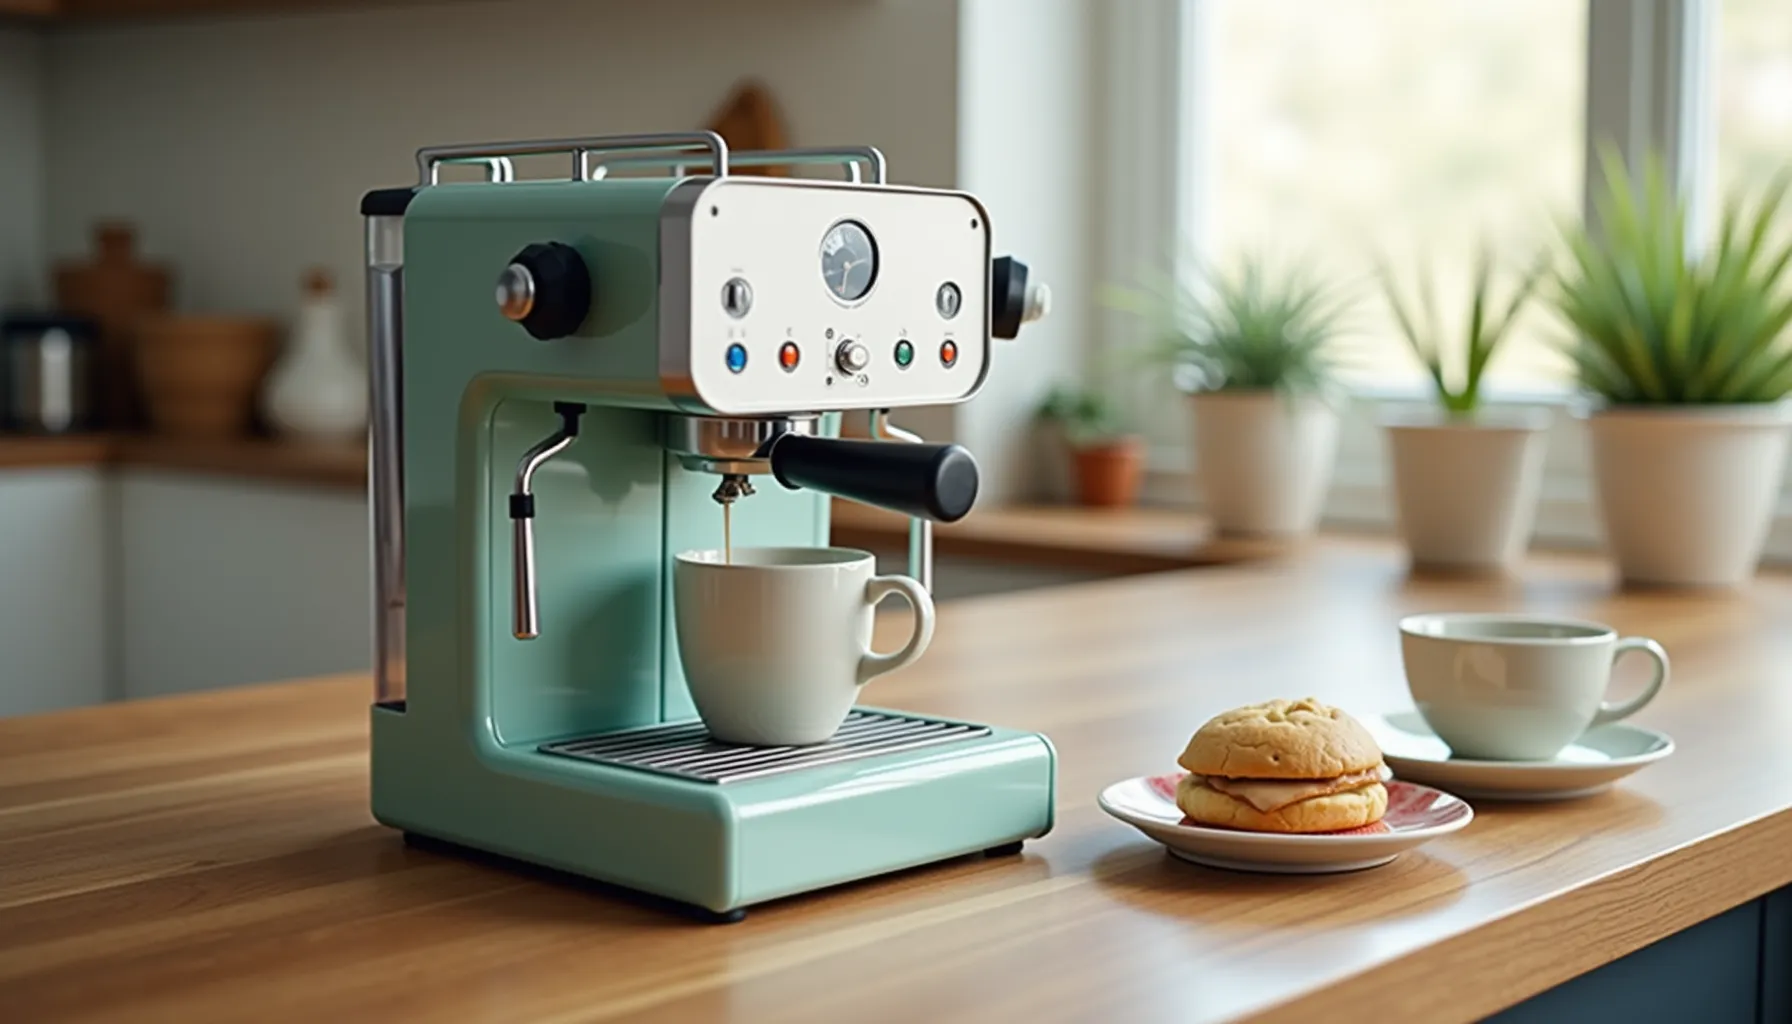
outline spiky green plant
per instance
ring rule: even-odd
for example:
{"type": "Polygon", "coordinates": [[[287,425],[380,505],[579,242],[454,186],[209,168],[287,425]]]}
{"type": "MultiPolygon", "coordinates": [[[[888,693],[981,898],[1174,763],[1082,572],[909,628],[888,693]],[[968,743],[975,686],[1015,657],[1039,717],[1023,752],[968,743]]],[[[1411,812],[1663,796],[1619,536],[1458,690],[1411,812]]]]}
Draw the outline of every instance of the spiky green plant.
{"type": "Polygon", "coordinates": [[[1745,207],[1740,192],[1727,197],[1714,243],[1703,252],[1688,252],[1686,206],[1667,186],[1659,159],[1646,160],[1639,184],[1610,147],[1602,149],[1603,187],[1594,200],[1600,230],[1568,223],[1561,230],[1570,258],[1556,276],[1548,298],[1575,335],[1567,346],[1581,385],[1610,405],[1753,403],[1776,402],[1792,391],[1792,347],[1786,343],[1786,328],[1792,321],[1792,298],[1787,295],[1787,270],[1792,261],[1792,244],[1769,241],[1792,176],[1792,168],[1773,177],[1752,207],[1745,207]]]}
{"type": "Polygon", "coordinates": [[[1146,350],[1145,357],[1178,370],[1178,386],[1196,391],[1271,390],[1285,394],[1330,398],[1337,386],[1336,344],[1342,332],[1341,320],[1348,303],[1339,290],[1300,270],[1272,273],[1258,257],[1246,257],[1233,275],[1210,274],[1204,292],[1197,283],[1177,281],[1162,296],[1109,290],[1110,301],[1119,306],[1156,317],[1156,336],[1146,350]]]}
{"type": "Polygon", "coordinates": [[[1493,296],[1494,259],[1491,247],[1484,242],[1478,248],[1472,272],[1470,301],[1466,321],[1459,334],[1445,325],[1438,311],[1434,281],[1429,273],[1421,272],[1417,308],[1403,299],[1385,260],[1379,263],[1379,277],[1387,300],[1395,316],[1403,340],[1431,378],[1438,402],[1453,417],[1471,417],[1480,407],[1482,382],[1493,357],[1509,336],[1515,320],[1537,288],[1548,267],[1547,257],[1538,259],[1521,274],[1510,295],[1499,301],[1493,296]]]}

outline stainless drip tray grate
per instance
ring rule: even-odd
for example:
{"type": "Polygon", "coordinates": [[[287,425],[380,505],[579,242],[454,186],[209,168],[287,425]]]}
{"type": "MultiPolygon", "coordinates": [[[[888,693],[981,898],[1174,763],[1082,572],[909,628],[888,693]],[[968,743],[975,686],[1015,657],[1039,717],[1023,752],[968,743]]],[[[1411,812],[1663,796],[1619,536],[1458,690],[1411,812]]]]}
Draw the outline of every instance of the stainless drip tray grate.
{"type": "Polygon", "coordinates": [[[758,747],[727,744],[714,741],[700,722],[658,726],[543,744],[541,752],[714,784],[736,782],[989,735],[989,727],[940,721],[879,711],[853,710],[832,739],[818,745],[798,747],[758,747]]]}

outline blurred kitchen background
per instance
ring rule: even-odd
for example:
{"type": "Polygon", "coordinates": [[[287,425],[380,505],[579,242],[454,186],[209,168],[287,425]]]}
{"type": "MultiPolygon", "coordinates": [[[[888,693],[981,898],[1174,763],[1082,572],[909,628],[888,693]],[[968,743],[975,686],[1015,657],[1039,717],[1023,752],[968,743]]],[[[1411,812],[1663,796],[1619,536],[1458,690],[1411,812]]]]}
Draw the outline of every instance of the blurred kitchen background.
{"type": "MultiPolygon", "coordinates": [[[[1549,242],[1553,219],[1583,215],[1593,142],[1664,153],[1701,210],[1730,186],[1757,184],[1792,158],[1792,3],[1772,0],[532,0],[0,0],[0,306],[5,312],[0,451],[0,715],[349,670],[369,664],[361,194],[413,180],[415,149],[428,144],[717,127],[739,148],[869,143],[883,149],[896,182],[971,189],[990,206],[998,252],[1021,256],[1053,289],[1052,315],[1000,349],[985,393],[966,405],[897,417],[908,427],[970,446],[984,467],[985,491],[957,546],[941,533],[942,598],[1250,556],[1205,536],[1184,403],[1170,374],[1123,358],[1150,330],[1103,299],[1103,288],[1201,263],[1227,267],[1256,252],[1298,256],[1339,281],[1363,277],[1373,252],[1436,268],[1444,308],[1459,307],[1477,239],[1519,256],[1549,242]],[[1108,399],[1141,446],[1137,487],[1115,508],[1080,507],[1067,454],[1038,412],[1053,388],[1079,384],[1108,399]]],[[[1590,544],[1587,464],[1566,405],[1570,370],[1554,345],[1562,325],[1534,310],[1489,378],[1495,395],[1555,411],[1536,544],[1590,544]]],[[[1346,416],[1322,519],[1327,530],[1388,530],[1387,461],[1372,413],[1346,416]]],[[[1363,303],[1346,380],[1362,404],[1423,397],[1424,377],[1380,304],[1363,303]]],[[[899,552],[892,524],[847,516],[841,539],[899,552]]],[[[1792,518],[1781,515],[1768,551],[1792,556],[1792,518]]]]}

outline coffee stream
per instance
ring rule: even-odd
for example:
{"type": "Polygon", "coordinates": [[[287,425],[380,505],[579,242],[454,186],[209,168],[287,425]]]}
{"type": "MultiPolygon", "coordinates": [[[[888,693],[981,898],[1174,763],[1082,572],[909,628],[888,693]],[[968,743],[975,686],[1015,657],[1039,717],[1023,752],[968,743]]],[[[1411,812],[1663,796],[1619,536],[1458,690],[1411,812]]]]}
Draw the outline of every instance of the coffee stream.
{"type": "Polygon", "coordinates": [[[722,507],[723,515],[724,550],[724,564],[732,564],[731,549],[731,517],[732,503],[724,503],[722,507]]]}

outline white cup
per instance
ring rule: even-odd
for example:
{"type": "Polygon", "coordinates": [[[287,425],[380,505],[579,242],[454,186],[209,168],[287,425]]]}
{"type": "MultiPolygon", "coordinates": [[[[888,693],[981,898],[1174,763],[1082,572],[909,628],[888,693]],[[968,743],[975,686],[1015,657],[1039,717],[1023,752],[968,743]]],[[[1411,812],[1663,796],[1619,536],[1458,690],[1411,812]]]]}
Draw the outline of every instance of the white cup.
{"type": "Polygon", "coordinates": [[[1493,760],[1549,760],[1591,727],[1631,716],[1656,696],[1669,675],[1668,655],[1653,639],[1621,636],[1601,623],[1536,615],[1495,613],[1445,613],[1407,616],[1399,622],[1405,675],[1415,706],[1430,727],[1457,757],[1493,760]],[[1615,660],[1627,651],[1643,651],[1654,661],[1654,674],[1642,693],[1626,702],[1614,704],[1604,701],[1615,660]]]}
{"type": "Polygon", "coordinates": [[[864,683],[916,661],[929,645],[934,629],[934,607],[928,592],[909,576],[874,576],[875,556],[862,550],[824,547],[735,548],[727,564],[721,551],[690,551],[676,556],[674,593],[678,647],[692,701],[712,736],[720,741],[759,746],[789,746],[821,743],[833,736],[852,707],[864,683]],[[915,627],[907,644],[892,654],[871,652],[875,605],[891,594],[903,594],[914,610],[915,627]]]}

